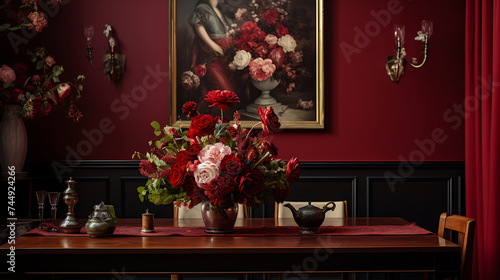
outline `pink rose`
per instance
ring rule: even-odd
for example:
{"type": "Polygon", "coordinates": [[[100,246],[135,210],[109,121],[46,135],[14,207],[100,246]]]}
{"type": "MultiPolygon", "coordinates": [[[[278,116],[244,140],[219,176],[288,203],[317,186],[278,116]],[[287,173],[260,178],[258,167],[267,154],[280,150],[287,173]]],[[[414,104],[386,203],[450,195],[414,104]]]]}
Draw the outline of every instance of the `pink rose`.
{"type": "Polygon", "coordinates": [[[271,59],[266,59],[259,58],[252,60],[249,64],[250,70],[250,74],[253,79],[257,81],[262,81],[267,79],[271,77],[274,73],[277,67],[273,64],[271,59]]]}
{"type": "Polygon", "coordinates": [[[243,9],[239,8],[236,12],[235,15],[235,19],[237,20],[241,20],[243,16],[247,11],[247,9],[243,9]]]}
{"type": "Polygon", "coordinates": [[[15,73],[13,69],[6,65],[2,65],[2,67],[0,70],[0,80],[6,83],[14,82],[16,78],[16,77],[15,73]]]}
{"type": "Polygon", "coordinates": [[[53,57],[49,56],[48,55],[45,59],[45,62],[48,67],[50,67],[54,65],[55,63],[55,61],[53,57]]]}
{"type": "Polygon", "coordinates": [[[64,99],[68,96],[71,90],[71,86],[65,83],[59,86],[57,90],[59,98],[64,99]]]}
{"type": "Polygon", "coordinates": [[[278,40],[277,36],[276,36],[272,34],[268,34],[265,38],[265,41],[270,45],[272,45],[277,44],[278,40]]]}
{"type": "Polygon", "coordinates": [[[205,162],[198,165],[196,170],[193,175],[194,175],[195,181],[200,188],[205,189],[207,188],[212,180],[218,177],[219,173],[219,168],[216,164],[209,162],[205,162]]]}
{"type": "Polygon", "coordinates": [[[208,145],[204,148],[202,149],[198,155],[199,160],[204,163],[209,162],[219,165],[222,160],[226,155],[230,155],[231,153],[231,148],[221,143],[217,143],[213,145],[208,145]]]}

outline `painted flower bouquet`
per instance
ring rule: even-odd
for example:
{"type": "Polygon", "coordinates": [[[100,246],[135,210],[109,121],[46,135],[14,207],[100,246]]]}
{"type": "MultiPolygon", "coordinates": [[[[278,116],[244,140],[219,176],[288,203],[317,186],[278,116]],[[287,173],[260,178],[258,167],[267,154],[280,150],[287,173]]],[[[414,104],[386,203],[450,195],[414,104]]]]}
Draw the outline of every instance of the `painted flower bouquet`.
{"type": "Polygon", "coordinates": [[[20,116],[28,119],[32,119],[36,116],[43,116],[47,115],[58,107],[64,108],[66,116],[76,122],[83,116],[75,104],[80,99],[83,88],[82,83],[84,79],[84,75],[79,75],[74,82],[61,82],[60,77],[64,70],[62,65],[57,65],[53,57],[49,55],[44,48],[38,48],[34,52],[28,51],[31,61],[34,64],[31,69],[25,64],[21,62],[16,63],[11,67],[4,65],[0,68],[0,111],[4,105],[21,105],[20,116]],[[32,68],[36,68],[34,72],[32,68]]]}
{"type": "Polygon", "coordinates": [[[215,90],[208,93],[205,100],[221,110],[221,117],[214,117],[210,115],[197,113],[195,102],[191,101],[183,105],[183,113],[192,119],[188,130],[167,126],[161,129],[158,122],[151,123],[157,138],[150,142],[151,150],[145,155],[135,152],[141,159],[140,172],[149,179],[145,185],[138,188],[140,201],[146,199],[158,205],[172,203],[192,207],[207,199],[214,208],[227,209],[239,203],[251,206],[258,206],[268,200],[283,202],[290,189],[289,182],[297,182],[301,166],[295,156],[288,163],[278,159],[278,148],[267,138],[281,127],[278,118],[272,108],[259,108],[260,121],[250,129],[242,129],[240,122],[240,115],[236,111],[232,125],[223,115],[224,111],[240,101],[234,92],[215,90]],[[263,130],[255,130],[260,125],[263,130]]]}
{"type": "Polygon", "coordinates": [[[248,9],[238,9],[235,14],[235,19],[243,22],[233,35],[235,46],[233,61],[229,66],[231,69],[247,71],[252,78],[257,81],[262,81],[272,77],[282,82],[286,87],[287,92],[293,91],[296,86],[296,81],[299,76],[306,74],[305,68],[299,67],[303,61],[303,52],[296,49],[298,40],[306,36],[310,28],[305,12],[292,7],[292,0],[273,1],[269,0],[251,0],[248,9]]]}

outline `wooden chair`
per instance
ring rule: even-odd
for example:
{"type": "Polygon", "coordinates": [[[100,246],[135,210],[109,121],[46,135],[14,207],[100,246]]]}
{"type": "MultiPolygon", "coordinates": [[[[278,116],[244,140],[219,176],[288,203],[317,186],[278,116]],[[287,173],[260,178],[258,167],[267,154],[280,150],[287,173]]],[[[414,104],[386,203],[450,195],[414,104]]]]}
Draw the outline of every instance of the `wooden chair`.
{"type": "MultiPolygon", "coordinates": [[[[280,218],[293,218],[291,211],[282,205],[289,203],[297,209],[297,210],[302,207],[308,205],[309,202],[285,201],[282,203],[275,203],[275,223],[278,227],[280,218]]],[[[334,210],[326,213],[325,219],[334,218],[348,218],[348,212],[347,201],[345,200],[343,201],[334,201],[336,206],[334,210]]],[[[311,202],[311,205],[321,208],[326,205],[330,201],[326,201],[322,202],[311,202]]],[[[351,279],[350,273],[341,273],[341,279],[344,280],[351,279]]],[[[279,273],[279,280],[283,279],[283,274],[279,273]]],[[[272,276],[268,273],[267,277],[269,280],[272,276]]]]}
{"type": "MultiPolygon", "coordinates": [[[[201,219],[201,203],[188,210],[186,207],[180,207],[174,206],[173,212],[174,222],[174,226],[183,226],[183,221],[187,219],[201,219]]],[[[237,218],[235,226],[243,226],[245,220],[248,216],[248,208],[244,205],[240,204],[237,218]]],[[[183,275],[181,274],[171,274],[171,280],[183,280],[183,275]]],[[[238,276],[239,279],[242,276],[238,275],[238,276]]]]}
{"type": "Polygon", "coordinates": [[[475,230],[475,219],[458,215],[454,215],[448,216],[448,213],[444,212],[440,216],[438,231],[437,235],[450,241],[450,232],[455,230],[458,234],[458,243],[461,247],[460,280],[471,280],[472,266],[473,250],[475,230]]]}

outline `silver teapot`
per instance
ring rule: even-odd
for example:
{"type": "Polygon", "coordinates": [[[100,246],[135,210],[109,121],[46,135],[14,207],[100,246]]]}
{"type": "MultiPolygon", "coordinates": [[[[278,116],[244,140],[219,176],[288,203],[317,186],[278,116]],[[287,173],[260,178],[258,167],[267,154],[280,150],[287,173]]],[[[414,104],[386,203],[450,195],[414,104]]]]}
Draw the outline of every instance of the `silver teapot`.
{"type": "Polygon", "coordinates": [[[104,202],[102,202],[98,205],[95,205],[93,213],[90,215],[88,220],[85,226],[86,230],[90,237],[94,238],[98,238],[107,236],[112,235],[116,227],[113,216],[112,216],[104,202]]]}

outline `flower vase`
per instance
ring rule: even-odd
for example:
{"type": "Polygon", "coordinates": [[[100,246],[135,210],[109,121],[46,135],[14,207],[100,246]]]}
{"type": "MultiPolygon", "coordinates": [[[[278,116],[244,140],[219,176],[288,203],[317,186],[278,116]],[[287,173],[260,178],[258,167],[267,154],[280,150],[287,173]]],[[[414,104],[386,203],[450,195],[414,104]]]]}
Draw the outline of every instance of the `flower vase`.
{"type": "Polygon", "coordinates": [[[234,227],[238,214],[238,203],[235,203],[233,207],[227,209],[223,209],[219,207],[213,206],[208,200],[204,200],[201,204],[201,212],[202,216],[205,226],[205,233],[219,234],[230,233],[234,232],[234,227]]]}
{"type": "Polygon", "coordinates": [[[7,178],[10,165],[15,167],[16,177],[21,177],[26,175],[26,173],[22,171],[25,161],[27,150],[27,146],[28,140],[25,126],[22,117],[21,119],[22,105],[5,105],[2,119],[0,125],[0,163],[2,167],[2,175],[7,178]]]}
{"type": "Polygon", "coordinates": [[[252,78],[251,79],[252,83],[254,87],[261,91],[261,95],[251,104],[247,107],[247,111],[251,113],[258,114],[258,107],[273,107],[274,111],[279,115],[286,110],[287,106],[277,102],[277,100],[270,95],[270,92],[276,88],[279,85],[280,81],[271,77],[267,79],[262,81],[258,81],[252,78]]]}

